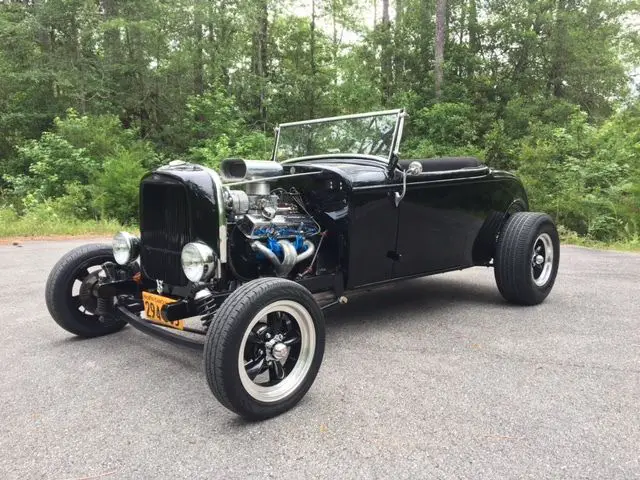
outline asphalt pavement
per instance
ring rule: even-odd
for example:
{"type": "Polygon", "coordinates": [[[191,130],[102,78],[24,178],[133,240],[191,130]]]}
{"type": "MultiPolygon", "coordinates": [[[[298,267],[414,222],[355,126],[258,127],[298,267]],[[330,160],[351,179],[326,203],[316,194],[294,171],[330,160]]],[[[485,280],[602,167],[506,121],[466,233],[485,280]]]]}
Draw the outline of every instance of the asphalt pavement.
{"type": "Polygon", "coordinates": [[[128,327],[117,335],[80,341],[57,326],[46,312],[43,287],[49,270],[62,254],[84,241],[28,242],[19,246],[0,246],[0,479],[42,479],[313,478],[458,478],[481,479],[524,478],[584,478],[595,479],[640,478],[640,255],[563,247],[557,284],[545,303],[534,308],[507,305],[498,294],[491,269],[481,268],[409,281],[353,296],[327,318],[327,346],[323,364],[314,386],[296,408],[280,417],[259,423],[246,423],[217,403],[206,385],[200,354],[171,346],[128,327]]]}

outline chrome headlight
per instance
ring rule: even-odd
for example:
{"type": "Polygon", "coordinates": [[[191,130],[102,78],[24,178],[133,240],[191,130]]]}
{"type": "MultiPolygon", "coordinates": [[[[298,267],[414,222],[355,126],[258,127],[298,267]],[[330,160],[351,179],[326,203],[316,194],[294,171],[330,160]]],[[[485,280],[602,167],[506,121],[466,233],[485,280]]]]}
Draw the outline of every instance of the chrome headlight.
{"type": "Polygon", "coordinates": [[[193,242],[185,245],[182,250],[181,257],[182,268],[186,277],[192,282],[197,282],[207,280],[214,272],[216,265],[216,256],[214,251],[206,244],[199,242],[193,242]]]}
{"type": "Polygon", "coordinates": [[[138,238],[126,232],[120,232],[115,235],[112,241],[113,254],[116,262],[121,265],[125,265],[136,259],[139,255],[140,249],[140,242],[138,238]]]}

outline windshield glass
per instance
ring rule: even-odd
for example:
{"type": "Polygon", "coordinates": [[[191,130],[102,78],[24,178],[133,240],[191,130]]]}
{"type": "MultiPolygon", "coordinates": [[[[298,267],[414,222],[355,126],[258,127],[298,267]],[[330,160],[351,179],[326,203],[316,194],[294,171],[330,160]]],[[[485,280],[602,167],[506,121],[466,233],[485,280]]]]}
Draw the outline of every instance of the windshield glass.
{"type": "Polygon", "coordinates": [[[389,111],[288,123],[279,126],[274,159],[278,161],[284,161],[292,158],[330,154],[349,154],[372,155],[388,161],[394,148],[398,134],[397,124],[402,118],[402,110],[389,111]]]}

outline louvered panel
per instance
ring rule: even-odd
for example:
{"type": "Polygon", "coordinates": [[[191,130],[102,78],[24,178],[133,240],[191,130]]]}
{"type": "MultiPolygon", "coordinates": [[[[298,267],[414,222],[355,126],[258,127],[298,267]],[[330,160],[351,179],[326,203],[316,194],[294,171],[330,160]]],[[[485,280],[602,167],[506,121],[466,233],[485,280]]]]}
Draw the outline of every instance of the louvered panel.
{"type": "Polygon", "coordinates": [[[186,188],[180,183],[166,179],[155,182],[146,181],[142,184],[141,197],[141,217],[140,221],[142,237],[141,263],[146,275],[151,278],[163,281],[172,285],[185,285],[189,282],[184,275],[180,262],[180,255],[182,247],[193,239],[192,232],[189,205],[186,188]]]}

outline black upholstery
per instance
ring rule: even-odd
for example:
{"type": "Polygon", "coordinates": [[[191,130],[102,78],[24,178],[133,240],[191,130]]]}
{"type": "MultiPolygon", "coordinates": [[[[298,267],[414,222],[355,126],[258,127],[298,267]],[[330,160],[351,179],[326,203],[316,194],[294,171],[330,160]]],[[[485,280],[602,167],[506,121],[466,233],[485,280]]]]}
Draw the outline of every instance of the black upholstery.
{"type": "Polygon", "coordinates": [[[449,171],[469,168],[480,167],[484,165],[476,158],[472,157],[436,157],[438,158],[400,160],[398,164],[401,169],[406,169],[410,163],[416,161],[422,164],[423,172],[449,171]]]}

